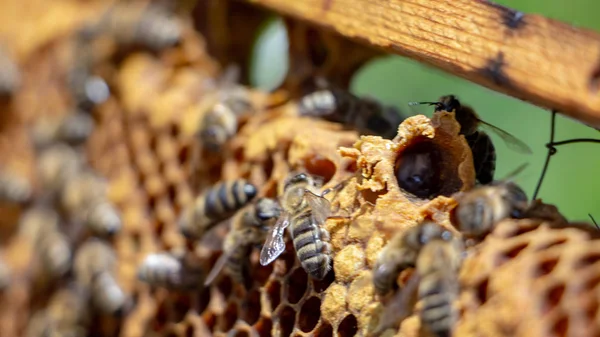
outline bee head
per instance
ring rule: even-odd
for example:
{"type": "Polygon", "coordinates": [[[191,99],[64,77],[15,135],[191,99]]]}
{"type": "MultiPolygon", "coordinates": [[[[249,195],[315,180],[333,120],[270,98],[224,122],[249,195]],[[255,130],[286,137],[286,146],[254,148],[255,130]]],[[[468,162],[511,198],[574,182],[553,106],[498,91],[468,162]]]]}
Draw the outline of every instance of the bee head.
{"type": "Polygon", "coordinates": [[[447,111],[449,112],[456,111],[461,107],[461,103],[460,102],[455,95],[445,95],[447,96],[442,96],[439,101],[440,102],[437,102],[435,111],[447,111]]]}
{"type": "Polygon", "coordinates": [[[288,179],[287,178],[284,184],[284,190],[291,186],[302,183],[310,184],[312,179],[309,175],[303,172],[290,176],[288,179]]]}

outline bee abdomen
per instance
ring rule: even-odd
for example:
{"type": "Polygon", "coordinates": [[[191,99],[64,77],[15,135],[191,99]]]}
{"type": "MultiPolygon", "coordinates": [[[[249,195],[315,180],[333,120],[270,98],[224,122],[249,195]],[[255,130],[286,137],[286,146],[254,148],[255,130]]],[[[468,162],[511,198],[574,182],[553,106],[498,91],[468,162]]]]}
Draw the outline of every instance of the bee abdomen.
{"type": "Polygon", "coordinates": [[[249,252],[249,246],[246,247],[242,246],[237,248],[235,252],[230,256],[226,266],[229,274],[233,280],[239,283],[243,284],[247,282],[246,275],[247,259],[248,259],[247,255],[249,252]]]}
{"type": "Polygon", "coordinates": [[[54,278],[62,276],[70,269],[71,263],[71,247],[66,237],[58,231],[54,231],[44,234],[40,239],[40,252],[44,267],[49,275],[54,278]]]}
{"type": "Polygon", "coordinates": [[[95,306],[104,313],[111,314],[117,314],[124,308],[127,301],[127,297],[112,275],[107,272],[101,272],[95,276],[93,283],[92,296],[92,300],[95,306]]]}
{"type": "Polygon", "coordinates": [[[223,182],[212,188],[207,192],[205,201],[204,210],[207,217],[213,220],[221,220],[244,206],[256,196],[257,190],[255,186],[242,179],[229,182],[223,182]]]}
{"type": "Polygon", "coordinates": [[[323,279],[329,270],[331,261],[330,254],[331,249],[329,243],[324,241],[319,228],[311,222],[310,212],[304,212],[295,219],[295,224],[292,229],[293,241],[297,256],[302,266],[309,275],[316,279],[323,279]]]}

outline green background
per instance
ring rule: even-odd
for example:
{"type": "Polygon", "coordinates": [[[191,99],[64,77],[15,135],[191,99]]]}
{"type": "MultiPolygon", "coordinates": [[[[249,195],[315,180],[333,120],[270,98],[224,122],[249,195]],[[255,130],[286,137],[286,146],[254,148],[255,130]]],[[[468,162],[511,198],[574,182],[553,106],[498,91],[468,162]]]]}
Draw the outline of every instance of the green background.
{"type": "MultiPolygon", "coordinates": [[[[533,155],[522,155],[508,149],[497,136],[492,135],[497,151],[497,161],[496,178],[501,178],[523,163],[529,163],[527,169],[515,178],[531,198],[542,169],[546,154],[545,144],[549,141],[550,113],[540,108],[495,92],[408,59],[397,56],[389,56],[369,63],[354,76],[351,91],[360,95],[372,95],[385,103],[397,106],[405,113],[431,115],[431,109],[422,107],[407,107],[409,101],[434,100],[445,94],[456,94],[465,103],[475,108],[483,120],[508,131],[529,145],[533,151],[533,155]]],[[[600,178],[598,174],[600,166],[600,144],[585,144],[558,146],[558,153],[553,157],[539,195],[545,202],[557,205],[563,214],[571,221],[589,221],[588,212],[600,220],[600,200],[597,196],[600,189],[600,178]]],[[[253,72],[250,78],[254,85],[267,89],[275,87],[282,79],[287,68],[287,42],[282,22],[276,19],[267,24],[258,38],[252,59],[253,72]]],[[[540,14],[579,26],[600,30],[600,0],[504,0],[497,3],[528,13],[540,14]]],[[[600,132],[558,115],[555,140],[574,138],[600,138],[600,132]]]]}

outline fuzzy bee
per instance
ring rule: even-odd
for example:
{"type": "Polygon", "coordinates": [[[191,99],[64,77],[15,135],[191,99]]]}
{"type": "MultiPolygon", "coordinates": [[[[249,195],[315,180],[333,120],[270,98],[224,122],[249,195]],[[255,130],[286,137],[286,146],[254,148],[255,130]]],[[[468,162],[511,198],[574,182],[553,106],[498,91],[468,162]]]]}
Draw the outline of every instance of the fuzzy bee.
{"type": "Polygon", "coordinates": [[[275,225],[269,229],[266,240],[260,255],[260,263],[265,266],[276,259],[285,249],[285,243],[283,239],[284,231],[288,226],[297,256],[304,270],[313,278],[320,280],[325,277],[331,268],[331,246],[329,232],[322,226],[331,214],[330,203],[318,190],[320,183],[313,177],[305,173],[292,174],[286,179],[280,203],[283,211],[275,225]]]}
{"type": "Polygon", "coordinates": [[[273,199],[264,198],[257,201],[255,205],[251,205],[238,216],[232,220],[231,228],[224,241],[223,253],[207,277],[205,282],[205,286],[209,286],[224,267],[225,267],[234,281],[245,285],[247,289],[251,286],[249,274],[249,257],[252,247],[264,241],[266,236],[268,222],[272,219],[278,218],[281,212],[279,204],[273,199]]]}
{"type": "Polygon", "coordinates": [[[44,190],[54,193],[61,191],[65,186],[67,181],[76,175],[82,169],[83,165],[81,158],[75,150],[65,144],[57,143],[41,150],[38,157],[38,162],[37,169],[41,184],[44,190]]]}
{"type": "Polygon", "coordinates": [[[396,281],[402,270],[415,266],[420,251],[425,243],[434,239],[450,239],[451,233],[440,226],[432,222],[425,222],[407,230],[405,233],[398,233],[394,235],[380,253],[373,270],[373,280],[375,289],[378,294],[382,296],[393,290],[396,285],[396,281]]]}
{"type": "Polygon", "coordinates": [[[65,143],[74,146],[80,145],[86,141],[93,130],[94,124],[93,118],[87,113],[83,112],[77,112],[68,115],[60,119],[36,122],[33,127],[32,135],[35,143],[38,148],[44,147],[52,143],[65,143]]]}
{"type": "Polygon", "coordinates": [[[416,272],[419,277],[418,298],[423,304],[419,314],[423,327],[435,336],[443,337],[452,335],[452,331],[458,318],[458,313],[454,306],[454,302],[458,297],[460,289],[458,279],[458,273],[462,263],[464,246],[460,240],[445,240],[435,239],[424,245],[418,256],[416,264],[416,272]]]}
{"type": "Polygon", "coordinates": [[[59,230],[59,216],[53,209],[42,207],[34,207],[25,212],[20,218],[19,227],[19,233],[30,240],[34,247],[36,247],[36,252],[41,262],[42,271],[44,275],[51,279],[55,279],[64,275],[70,270],[72,253],[70,240],[59,230]]]}
{"type": "Polygon", "coordinates": [[[128,298],[115,279],[114,272],[116,266],[117,260],[115,253],[111,246],[97,239],[90,239],[83,244],[77,251],[74,261],[74,271],[77,282],[90,291],[93,306],[105,314],[117,314],[121,312],[125,309],[128,302],[128,298]]]}
{"type": "Polygon", "coordinates": [[[252,104],[248,90],[244,87],[236,84],[239,77],[239,68],[235,66],[231,66],[225,70],[218,86],[215,101],[204,115],[200,122],[198,135],[203,147],[210,152],[217,153],[222,150],[224,145],[234,136],[238,129],[238,119],[243,114],[252,111],[252,104]]]}
{"type": "Polygon", "coordinates": [[[496,224],[503,219],[524,217],[525,213],[529,207],[529,203],[525,192],[516,184],[510,181],[500,181],[489,185],[477,187],[470,191],[464,193],[457,196],[458,205],[454,212],[454,217],[459,229],[464,236],[479,238],[492,231],[496,224]]]}
{"type": "Polygon", "coordinates": [[[12,95],[16,92],[19,87],[21,83],[21,73],[19,67],[10,55],[4,46],[0,46],[0,96],[7,96],[12,95]]]}
{"type": "Polygon", "coordinates": [[[319,117],[329,121],[340,123],[354,128],[362,134],[378,135],[384,138],[390,139],[396,136],[398,127],[405,118],[396,107],[385,106],[373,99],[367,98],[360,98],[343,89],[329,89],[319,90],[302,97],[298,107],[300,115],[307,116],[319,117]]]}
{"type": "Polygon", "coordinates": [[[17,203],[24,203],[30,200],[33,194],[33,187],[31,182],[23,175],[8,169],[0,171],[0,202],[17,203]]]}
{"type": "Polygon", "coordinates": [[[107,191],[106,181],[94,173],[88,170],[82,170],[66,181],[61,196],[61,205],[66,212],[71,216],[83,220],[87,227],[95,234],[103,236],[113,235],[120,230],[122,225],[119,213],[113,204],[109,202],[106,195],[107,191]]]}
{"type": "Polygon", "coordinates": [[[182,234],[189,238],[200,238],[210,229],[220,222],[230,217],[237,211],[249,203],[257,195],[257,190],[255,186],[243,179],[220,182],[210,187],[204,192],[199,195],[187,209],[184,209],[183,213],[179,220],[179,227],[182,234]]]}
{"type": "Polygon", "coordinates": [[[142,281],[154,286],[159,286],[171,289],[178,289],[182,290],[198,288],[205,275],[204,271],[200,268],[193,268],[187,264],[184,259],[168,253],[156,253],[147,255],[139,267],[137,273],[137,278],[142,281]]]}
{"type": "Polygon", "coordinates": [[[432,222],[424,222],[393,238],[383,250],[374,269],[374,280],[375,288],[380,295],[386,294],[395,285],[397,277],[402,270],[409,268],[415,268],[411,276],[405,286],[398,290],[386,304],[375,332],[379,333],[390,328],[397,327],[399,323],[410,315],[415,304],[419,301],[423,304],[419,314],[423,327],[435,336],[449,336],[457,317],[453,304],[458,295],[458,271],[462,263],[464,248],[461,241],[440,226],[432,222]]]}
{"type": "Polygon", "coordinates": [[[459,133],[464,135],[472,151],[477,180],[482,184],[487,184],[493,181],[494,177],[496,162],[496,153],[495,148],[488,134],[484,130],[479,130],[484,128],[500,136],[508,147],[520,153],[528,154],[532,153],[531,149],[519,139],[507,132],[480,119],[475,110],[468,106],[462,105],[455,95],[448,95],[440,98],[439,102],[411,102],[410,105],[423,104],[435,105],[435,111],[442,111],[455,112],[455,117],[461,128],[459,133]]]}

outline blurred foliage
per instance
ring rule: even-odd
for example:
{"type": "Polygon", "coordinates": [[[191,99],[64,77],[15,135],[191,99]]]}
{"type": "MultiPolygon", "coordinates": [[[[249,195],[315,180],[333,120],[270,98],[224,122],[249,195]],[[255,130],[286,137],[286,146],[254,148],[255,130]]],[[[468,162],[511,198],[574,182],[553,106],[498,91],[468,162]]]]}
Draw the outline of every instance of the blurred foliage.
{"type": "MultiPolygon", "coordinates": [[[[405,114],[420,114],[431,115],[431,108],[421,106],[409,108],[407,103],[413,101],[434,100],[445,94],[456,94],[465,103],[474,107],[483,120],[508,131],[529,145],[534,153],[529,156],[518,154],[507,148],[498,137],[493,136],[497,151],[497,163],[496,178],[500,179],[523,163],[529,163],[527,169],[516,177],[516,181],[522,185],[531,198],[547,153],[545,146],[549,139],[551,113],[540,108],[498,93],[423,65],[409,59],[396,56],[389,56],[370,63],[357,73],[352,84],[352,91],[360,95],[370,95],[387,104],[398,106],[405,114]]],[[[600,162],[600,146],[596,144],[574,144],[560,147],[552,160],[539,195],[545,202],[555,204],[572,221],[589,221],[588,212],[600,219],[600,178],[596,175],[600,162]]],[[[265,89],[271,89],[279,84],[287,67],[287,41],[281,20],[272,20],[258,40],[253,57],[253,84],[265,89]]],[[[600,7],[600,1],[592,0],[500,0],[500,4],[526,12],[540,14],[579,26],[600,30],[600,21],[596,18],[600,7]]],[[[575,138],[600,138],[600,132],[558,115],[557,120],[556,140],[575,138]]]]}

